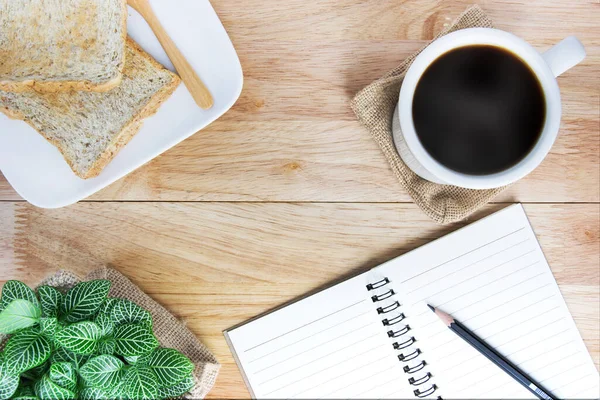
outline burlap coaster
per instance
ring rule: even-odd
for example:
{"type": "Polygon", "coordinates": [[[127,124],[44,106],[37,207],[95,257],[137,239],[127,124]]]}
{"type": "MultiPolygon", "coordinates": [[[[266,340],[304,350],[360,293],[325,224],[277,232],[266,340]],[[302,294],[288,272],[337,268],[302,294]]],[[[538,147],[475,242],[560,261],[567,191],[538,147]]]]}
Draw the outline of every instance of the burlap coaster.
{"type": "MultiPolygon", "coordinates": [[[[360,121],[370,132],[382,150],[392,169],[402,186],[410,195],[414,201],[430,218],[439,223],[449,223],[461,220],[468,216],[484,205],[504,189],[504,187],[486,190],[475,190],[434,183],[423,179],[408,168],[398,154],[393,141],[392,130],[392,118],[398,101],[400,88],[405,74],[421,49],[403,61],[398,67],[360,91],[351,102],[351,106],[360,121]]],[[[457,30],[473,27],[493,27],[492,22],[478,5],[469,8],[448,27],[438,34],[434,40],[444,35],[457,30]]]]}
{"type": "Polygon", "coordinates": [[[153,318],[153,331],[162,346],[175,349],[186,355],[195,364],[194,376],[196,380],[196,386],[183,398],[196,399],[203,399],[215,384],[220,366],[215,358],[211,353],[184,324],[163,307],[152,299],[126,277],[114,269],[106,268],[100,268],[90,272],[85,278],[81,279],[69,271],[60,271],[42,281],[39,285],[48,285],[67,290],[82,281],[98,279],[105,279],[111,281],[110,297],[117,297],[127,299],[137,304],[150,312],[153,318]]]}

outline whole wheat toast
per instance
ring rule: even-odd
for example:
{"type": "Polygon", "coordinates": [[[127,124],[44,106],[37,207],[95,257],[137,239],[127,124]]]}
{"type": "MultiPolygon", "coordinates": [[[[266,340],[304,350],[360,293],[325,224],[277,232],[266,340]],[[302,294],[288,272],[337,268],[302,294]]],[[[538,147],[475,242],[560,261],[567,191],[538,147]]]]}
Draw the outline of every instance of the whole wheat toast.
{"type": "Polygon", "coordinates": [[[122,80],[119,86],[107,93],[76,91],[49,93],[41,93],[29,91],[19,93],[0,91],[0,111],[12,118],[25,121],[58,148],[74,172],[83,179],[95,177],[133,137],[140,130],[144,119],[154,114],[162,103],[170,97],[180,83],[179,77],[158,63],[132,40],[127,38],[126,54],[122,80]]]}
{"type": "Polygon", "coordinates": [[[69,90],[106,91],[116,87],[120,82],[125,59],[126,28],[127,12],[126,0],[0,0],[0,90],[17,92],[31,90],[50,92],[69,90]]]}

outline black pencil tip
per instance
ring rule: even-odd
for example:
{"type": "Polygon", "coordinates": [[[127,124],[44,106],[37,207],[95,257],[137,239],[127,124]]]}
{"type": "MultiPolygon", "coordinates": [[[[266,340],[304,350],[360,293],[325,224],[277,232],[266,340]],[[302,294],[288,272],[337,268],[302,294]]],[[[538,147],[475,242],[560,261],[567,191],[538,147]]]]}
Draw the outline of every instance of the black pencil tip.
{"type": "Polygon", "coordinates": [[[426,305],[430,308],[431,311],[435,312],[435,308],[429,304],[426,305]]]}

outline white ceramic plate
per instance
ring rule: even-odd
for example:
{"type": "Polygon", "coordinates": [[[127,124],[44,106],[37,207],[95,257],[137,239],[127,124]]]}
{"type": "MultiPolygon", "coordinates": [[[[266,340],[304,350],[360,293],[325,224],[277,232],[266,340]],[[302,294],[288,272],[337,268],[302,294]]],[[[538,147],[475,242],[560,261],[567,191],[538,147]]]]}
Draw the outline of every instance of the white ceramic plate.
{"type": "MultiPolygon", "coordinates": [[[[170,99],[163,104],[156,115],[147,119],[142,129],[120,152],[98,177],[86,180],[79,179],[71,170],[57,149],[24,122],[12,120],[0,113],[0,169],[13,188],[26,200],[37,207],[54,208],[67,206],[87,197],[131,172],[208,125],[227,111],[237,100],[242,90],[243,78],[241,66],[234,48],[224,28],[208,0],[151,0],[152,7],[167,31],[207,86],[214,98],[214,106],[209,110],[200,110],[182,83],[170,99]]],[[[129,35],[162,64],[173,70],[173,66],[149,27],[139,14],[130,8],[128,24],[129,35]]]]}

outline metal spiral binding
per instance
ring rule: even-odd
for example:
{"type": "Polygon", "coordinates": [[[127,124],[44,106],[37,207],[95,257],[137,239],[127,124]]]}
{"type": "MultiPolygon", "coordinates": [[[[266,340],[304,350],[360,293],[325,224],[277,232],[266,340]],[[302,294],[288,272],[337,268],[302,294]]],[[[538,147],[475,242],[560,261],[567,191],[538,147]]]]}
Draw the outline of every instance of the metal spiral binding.
{"type": "MultiPolygon", "coordinates": [[[[421,359],[419,363],[413,366],[405,365],[403,368],[404,373],[411,375],[408,379],[408,383],[413,386],[420,386],[413,391],[416,398],[423,398],[432,395],[438,388],[434,383],[426,384],[434,377],[431,373],[422,370],[427,366],[426,361],[421,359]]],[[[371,296],[371,300],[375,303],[387,300],[389,299],[389,304],[376,308],[378,314],[387,314],[399,309],[402,305],[397,301],[392,301],[391,297],[396,294],[392,288],[383,288],[392,283],[388,278],[384,278],[376,282],[365,285],[368,291],[379,289],[385,290],[380,294],[371,296]]],[[[419,357],[423,354],[419,348],[413,348],[417,340],[413,335],[405,340],[401,340],[395,341],[392,345],[395,350],[403,350],[398,356],[398,361],[406,363],[419,357]]],[[[395,327],[387,331],[388,338],[400,338],[412,330],[409,324],[404,323],[396,329],[395,327]]],[[[382,319],[382,324],[387,327],[390,327],[400,323],[407,318],[403,312],[399,312],[397,315],[382,319]]],[[[437,398],[441,400],[441,396],[437,398]]]]}

